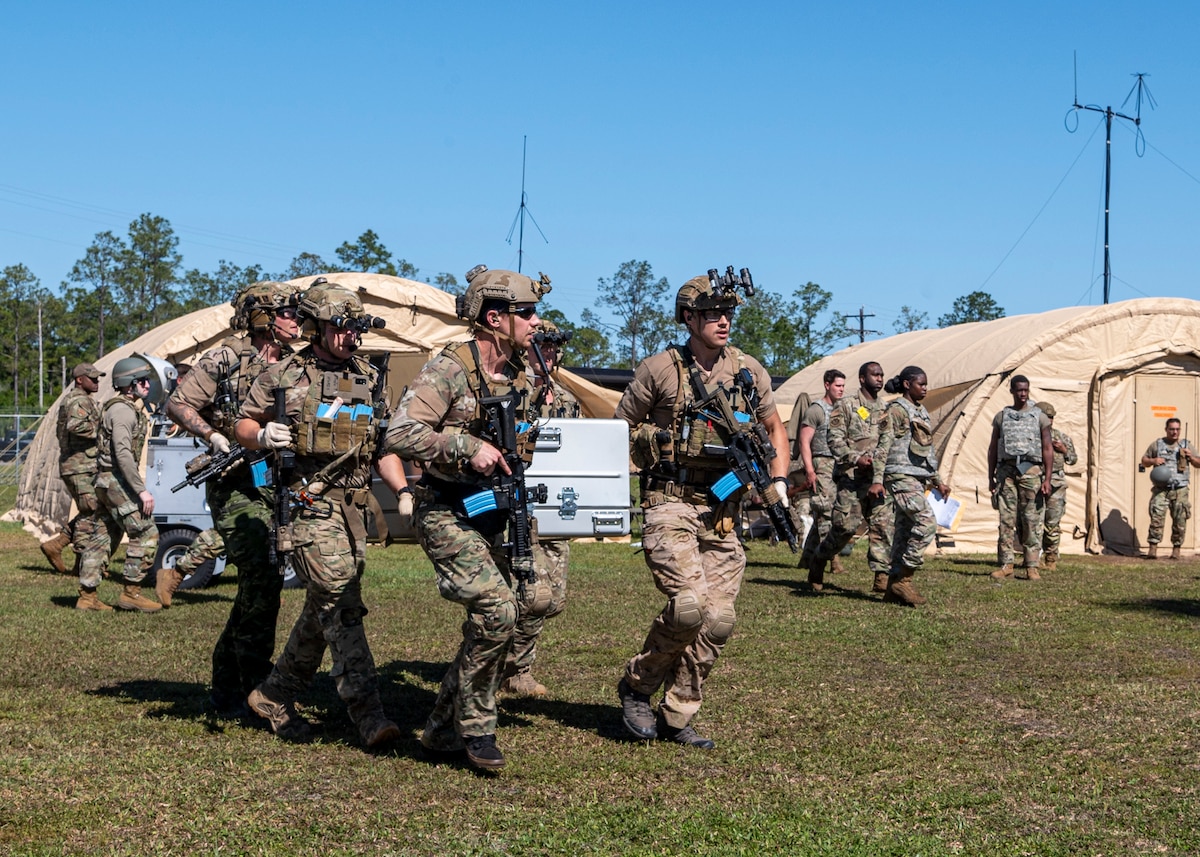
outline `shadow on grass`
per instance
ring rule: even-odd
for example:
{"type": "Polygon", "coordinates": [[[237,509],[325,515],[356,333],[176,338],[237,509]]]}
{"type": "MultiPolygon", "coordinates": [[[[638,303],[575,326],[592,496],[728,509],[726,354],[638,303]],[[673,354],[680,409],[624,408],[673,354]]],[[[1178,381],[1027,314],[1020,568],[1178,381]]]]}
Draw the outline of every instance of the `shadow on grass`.
{"type": "Polygon", "coordinates": [[[815,592],[808,588],[807,580],[789,579],[771,579],[758,577],[745,580],[750,584],[789,589],[792,596],[803,598],[838,597],[873,602],[878,602],[880,598],[859,589],[845,587],[838,585],[835,578],[828,574],[825,578],[824,589],[820,592],[815,592]]]}
{"type": "Polygon", "coordinates": [[[1144,600],[1108,602],[1091,602],[1096,606],[1114,610],[1148,613],[1163,613],[1200,618],[1200,600],[1194,599],[1142,599],[1144,600]]]}

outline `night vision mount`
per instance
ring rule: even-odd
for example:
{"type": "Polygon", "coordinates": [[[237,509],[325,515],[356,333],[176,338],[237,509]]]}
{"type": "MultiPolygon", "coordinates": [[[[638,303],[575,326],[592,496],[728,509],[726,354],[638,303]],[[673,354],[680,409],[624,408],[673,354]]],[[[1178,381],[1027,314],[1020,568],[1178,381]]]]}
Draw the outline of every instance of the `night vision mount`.
{"type": "Polygon", "coordinates": [[[755,292],[753,281],[749,269],[744,267],[735,275],[734,269],[731,265],[726,268],[725,274],[721,275],[716,268],[709,269],[707,273],[713,294],[732,299],[736,298],[736,290],[739,286],[743,288],[747,297],[753,297],[755,292]]]}

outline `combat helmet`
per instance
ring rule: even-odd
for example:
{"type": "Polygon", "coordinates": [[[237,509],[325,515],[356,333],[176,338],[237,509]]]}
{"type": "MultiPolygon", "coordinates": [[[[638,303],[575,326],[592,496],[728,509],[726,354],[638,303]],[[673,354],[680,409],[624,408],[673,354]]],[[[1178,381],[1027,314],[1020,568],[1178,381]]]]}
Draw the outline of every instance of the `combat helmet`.
{"type": "Polygon", "coordinates": [[[511,309],[515,304],[539,302],[542,297],[551,290],[550,278],[539,272],[539,279],[535,280],[523,274],[506,270],[490,270],[484,265],[477,265],[465,274],[468,284],[465,294],[456,297],[456,313],[459,318],[473,323],[477,322],[487,301],[502,301],[511,309]]]}
{"type": "Polygon", "coordinates": [[[304,291],[300,294],[297,309],[303,331],[314,338],[319,336],[319,322],[327,322],[341,329],[353,328],[360,335],[370,328],[382,328],[386,326],[385,319],[367,314],[361,299],[354,291],[349,288],[319,277],[304,291]]]}
{"type": "Polygon", "coordinates": [[[235,312],[231,320],[231,327],[236,330],[247,330],[253,333],[265,334],[272,329],[275,312],[286,306],[297,306],[299,291],[295,286],[280,282],[267,280],[253,283],[240,289],[230,304],[235,312]]]}
{"type": "Polygon", "coordinates": [[[685,324],[684,310],[699,311],[714,309],[726,309],[731,310],[742,304],[744,300],[736,291],[740,285],[749,297],[755,293],[749,270],[743,267],[738,275],[730,265],[723,276],[715,269],[710,269],[706,275],[694,277],[682,285],[677,294],[675,304],[675,318],[678,324],[685,324]]]}
{"type": "Polygon", "coordinates": [[[131,385],[135,382],[143,379],[152,380],[154,376],[154,370],[150,363],[143,356],[135,355],[118,360],[113,368],[112,381],[113,388],[118,390],[131,385]]]}

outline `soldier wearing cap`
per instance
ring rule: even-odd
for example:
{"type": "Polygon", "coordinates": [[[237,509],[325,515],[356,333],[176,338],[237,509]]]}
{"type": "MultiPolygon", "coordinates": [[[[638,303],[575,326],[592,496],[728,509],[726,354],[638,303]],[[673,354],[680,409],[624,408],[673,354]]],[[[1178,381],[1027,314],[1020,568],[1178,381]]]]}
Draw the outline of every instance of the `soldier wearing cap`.
{"type": "MultiPolygon", "coordinates": [[[[212,556],[224,553],[237,570],[237,590],[229,617],[212,653],[212,681],[210,701],[219,715],[234,716],[244,712],[246,696],[271,672],[282,581],[280,570],[268,561],[272,497],[269,489],[255,486],[249,463],[243,463],[206,483],[205,490],[215,529],[202,532],[192,550],[173,567],[159,569],[156,590],[163,606],[168,608],[184,574],[192,571],[202,548],[212,556]]],[[[203,354],[183,377],[167,404],[167,415],[184,430],[208,443],[212,455],[230,452],[237,416],[254,380],[267,369],[291,353],[300,333],[297,317],[298,287],[279,282],[261,281],[241,288],[232,301],[231,335],[203,354]]]]}
{"type": "MultiPolygon", "coordinates": [[[[512,473],[499,448],[487,440],[487,420],[479,401],[489,397],[516,396],[515,419],[518,424],[535,422],[535,391],[524,357],[538,329],[537,303],[549,288],[549,280],[479,265],[468,272],[466,293],[458,298],[456,314],[473,326],[472,338],[451,344],[426,364],[403,397],[388,430],[387,449],[420,464],[424,473],[416,488],[415,524],[422,545],[434,566],[441,595],[466,609],[461,646],[444,679],[420,740],[431,752],[466,752],[468,761],[477,768],[494,771],[506,763],[495,737],[498,717],[496,697],[518,621],[544,616],[550,607],[545,554],[535,548],[535,581],[517,585],[507,544],[508,512],[490,511],[471,517],[463,501],[490,487],[493,472],[512,473]]],[[[518,429],[517,445],[531,456],[530,434],[518,429]]]]}
{"type": "Polygon", "coordinates": [[[1065,466],[1076,464],[1078,457],[1071,438],[1054,426],[1056,408],[1050,402],[1038,402],[1037,406],[1051,422],[1051,444],[1055,452],[1051,476],[1051,493],[1046,497],[1042,553],[1042,566],[1048,571],[1055,571],[1060,554],[1061,532],[1061,522],[1065,512],[1067,489],[1065,466]]]}
{"type": "Polygon", "coordinates": [[[40,548],[55,570],[63,574],[68,573],[61,555],[62,550],[69,545],[73,547],[77,564],[82,552],[82,546],[95,527],[94,518],[97,508],[94,486],[96,467],[98,430],[100,410],[93,396],[99,389],[98,379],[107,375],[85,361],[75,366],[72,372],[73,384],[60,404],[57,419],[56,432],[59,445],[59,474],[76,508],[76,513],[63,532],[41,543],[40,548]]]}
{"type": "Polygon", "coordinates": [[[309,345],[269,366],[252,382],[235,426],[236,439],[246,450],[294,451],[294,470],[285,474],[293,500],[287,530],[271,534],[279,548],[290,548],[293,565],[306,590],[305,603],[285,646],[268,675],[248,695],[246,703],[281,739],[306,741],[313,728],[296,710],[295,699],[310,686],[328,648],[332,661],[331,676],[365,747],[377,748],[400,737],[400,729],[384,714],[376,666],[365,634],[364,619],[368,612],[362,597],[367,535],[366,516],[371,476],[385,404],[385,391],[378,389],[378,371],[369,361],[356,355],[364,330],[383,321],[367,315],[358,293],[319,277],[301,296],[296,310],[309,345]],[[282,391],[282,414],[277,412],[276,391],[282,391]]]}
{"type": "Polygon", "coordinates": [[[118,609],[151,613],[161,611],[161,604],[141,594],[141,584],[153,564],[158,544],[158,529],[153,519],[154,497],[146,488],[140,469],[140,462],[149,427],[147,405],[154,369],[144,356],[136,355],[116,361],[111,382],[117,393],[105,403],[100,413],[96,478],[94,483],[98,506],[94,529],[83,542],[79,566],[80,596],[76,608],[88,610],[112,609],[98,599],[96,591],[122,531],[128,538],[123,574],[125,582],[117,604],[118,609]]]}
{"type": "MultiPolygon", "coordinates": [[[[757,359],[728,344],[735,309],[742,301],[727,279],[717,280],[715,270],[690,280],[677,291],[675,320],[688,329],[687,342],[642,360],[615,413],[631,427],[633,461],[641,471],[644,555],[656,585],[668,600],[651,625],[642,650],[627,663],[618,686],[624,727],[639,740],[659,738],[702,749],[713,749],[715,742],[698,734],[690,723],[701,705],[705,681],[734,630],[735,604],[747,561],[735,528],[744,491],[737,491],[718,503],[709,489],[729,470],[723,454],[714,453],[726,444],[728,430],[698,408],[701,396],[724,395],[738,419],[762,423],[777,454],[769,464],[774,487],[785,509],[789,461],[787,431],[776,410],[769,375],[757,359]],[[657,723],[649,698],[665,686],[657,723]]],[[[740,284],[751,285],[746,270],[740,284]]]]}

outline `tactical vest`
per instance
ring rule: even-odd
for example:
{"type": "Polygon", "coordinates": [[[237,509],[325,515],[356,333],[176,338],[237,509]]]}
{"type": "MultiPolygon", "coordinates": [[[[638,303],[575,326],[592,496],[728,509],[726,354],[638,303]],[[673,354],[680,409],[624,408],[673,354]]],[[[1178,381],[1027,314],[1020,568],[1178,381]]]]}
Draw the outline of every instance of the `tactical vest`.
{"type": "Polygon", "coordinates": [[[240,409],[254,380],[267,366],[265,361],[254,360],[257,354],[248,336],[230,336],[217,347],[231,350],[237,357],[237,364],[221,361],[221,377],[217,378],[217,390],[215,398],[206,416],[213,428],[230,439],[234,439],[234,429],[240,409]]]}
{"type": "Polygon", "coordinates": [[[358,462],[370,461],[378,442],[380,411],[373,399],[373,389],[377,376],[374,367],[360,359],[352,358],[339,370],[321,370],[314,359],[304,360],[303,373],[309,382],[297,423],[297,456],[311,460],[304,465],[305,470],[351,452],[358,462]]]}
{"type": "Polygon", "coordinates": [[[1007,405],[1002,412],[1001,430],[998,448],[998,456],[1001,461],[1027,461],[1042,462],[1040,418],[1042,413],[1036,406],[1030,405],[1024,410],[1019,411],[1007,405]]]}
{"type": "Polygon", "coordinates": [[[135,461],[140,459],[149,427],[149,422],[145,409],[137,406],[137,400],[130,400],[123,395],[118,394],[105,402],[100,415],[97,462],[98,468],[103,471],[113,471],[115,466],[112,444],[112,435],[105,423],[105,417],[110,409],[121,406],[129,407],[136,414],[136,423],[132,436],[132,454],[135,461]]]}
{"type": "Polygon", "coordinates": [[[830,418],[835,405],[826,401],[822,398],[817,402],[824,411],[824,420],[821,426],[815,432],[811,444],[811,453],[813,457],[833,457],[828,440],[830,418]]]}
{"type": "Polygon", "coordinates": [[[905,433],[895,435],[886,460],[885,475],[901,474],[923,479],[931,477],[937,473],[938,461],[932,445],[933,435],[931,417],[925,408],[902,397],[889,405],[889,411],[898,410],[902,412],[906,423],[905,433]]]}
{"type": "Polygon", "coordinates": [[[1162,437],[1156,439],[1155,457],[1163,458],[1165,466],[1169,469],[1169,481],[1164,487],[1170,489],[1185,487],[1189,485],[1189,474],[1190,468],[1187,458],[1181,454],[1181,450],[1188,448],[1186,439],[1181,439],[1177,445],[1168,445],[1162,437]]]}
{"type": "Polygon", "coordinates": [[[56,434],[60,449],[60,474],[64,476],[83,473],[95,473],[96,467],[99,411],[90,395],[78,388],[73,388],[61,404],[57,417],[56,434]],[[76,407],[83,407],[88,411],[92,424],[92,434],[89,438],[67,430],[71,413],[76,407]]]}
{"type": "MultiPolygon", "coordinates": [[[[730,386],[703,383],[699,375],[699,370],[686,347],[674,346],[669,350],[677,370],[678,390],[673,410],[672,436],[677,477],[674,481],[687,485],[706,488],[728,470],[725,454],[705,453],[705,446],[724,446],[731,435],[722,421],[707,410],[700,410],[694,386],[702,386],[706,395],[714,393],[725,396],[739,421],[752,422],[755,416],[750,414],[742,391],[735,383],[730,386]]],[[[726,346],[726,353],[737,362],[738,371],[744,367],[744,354],[733,346],[726,346]]]]}

